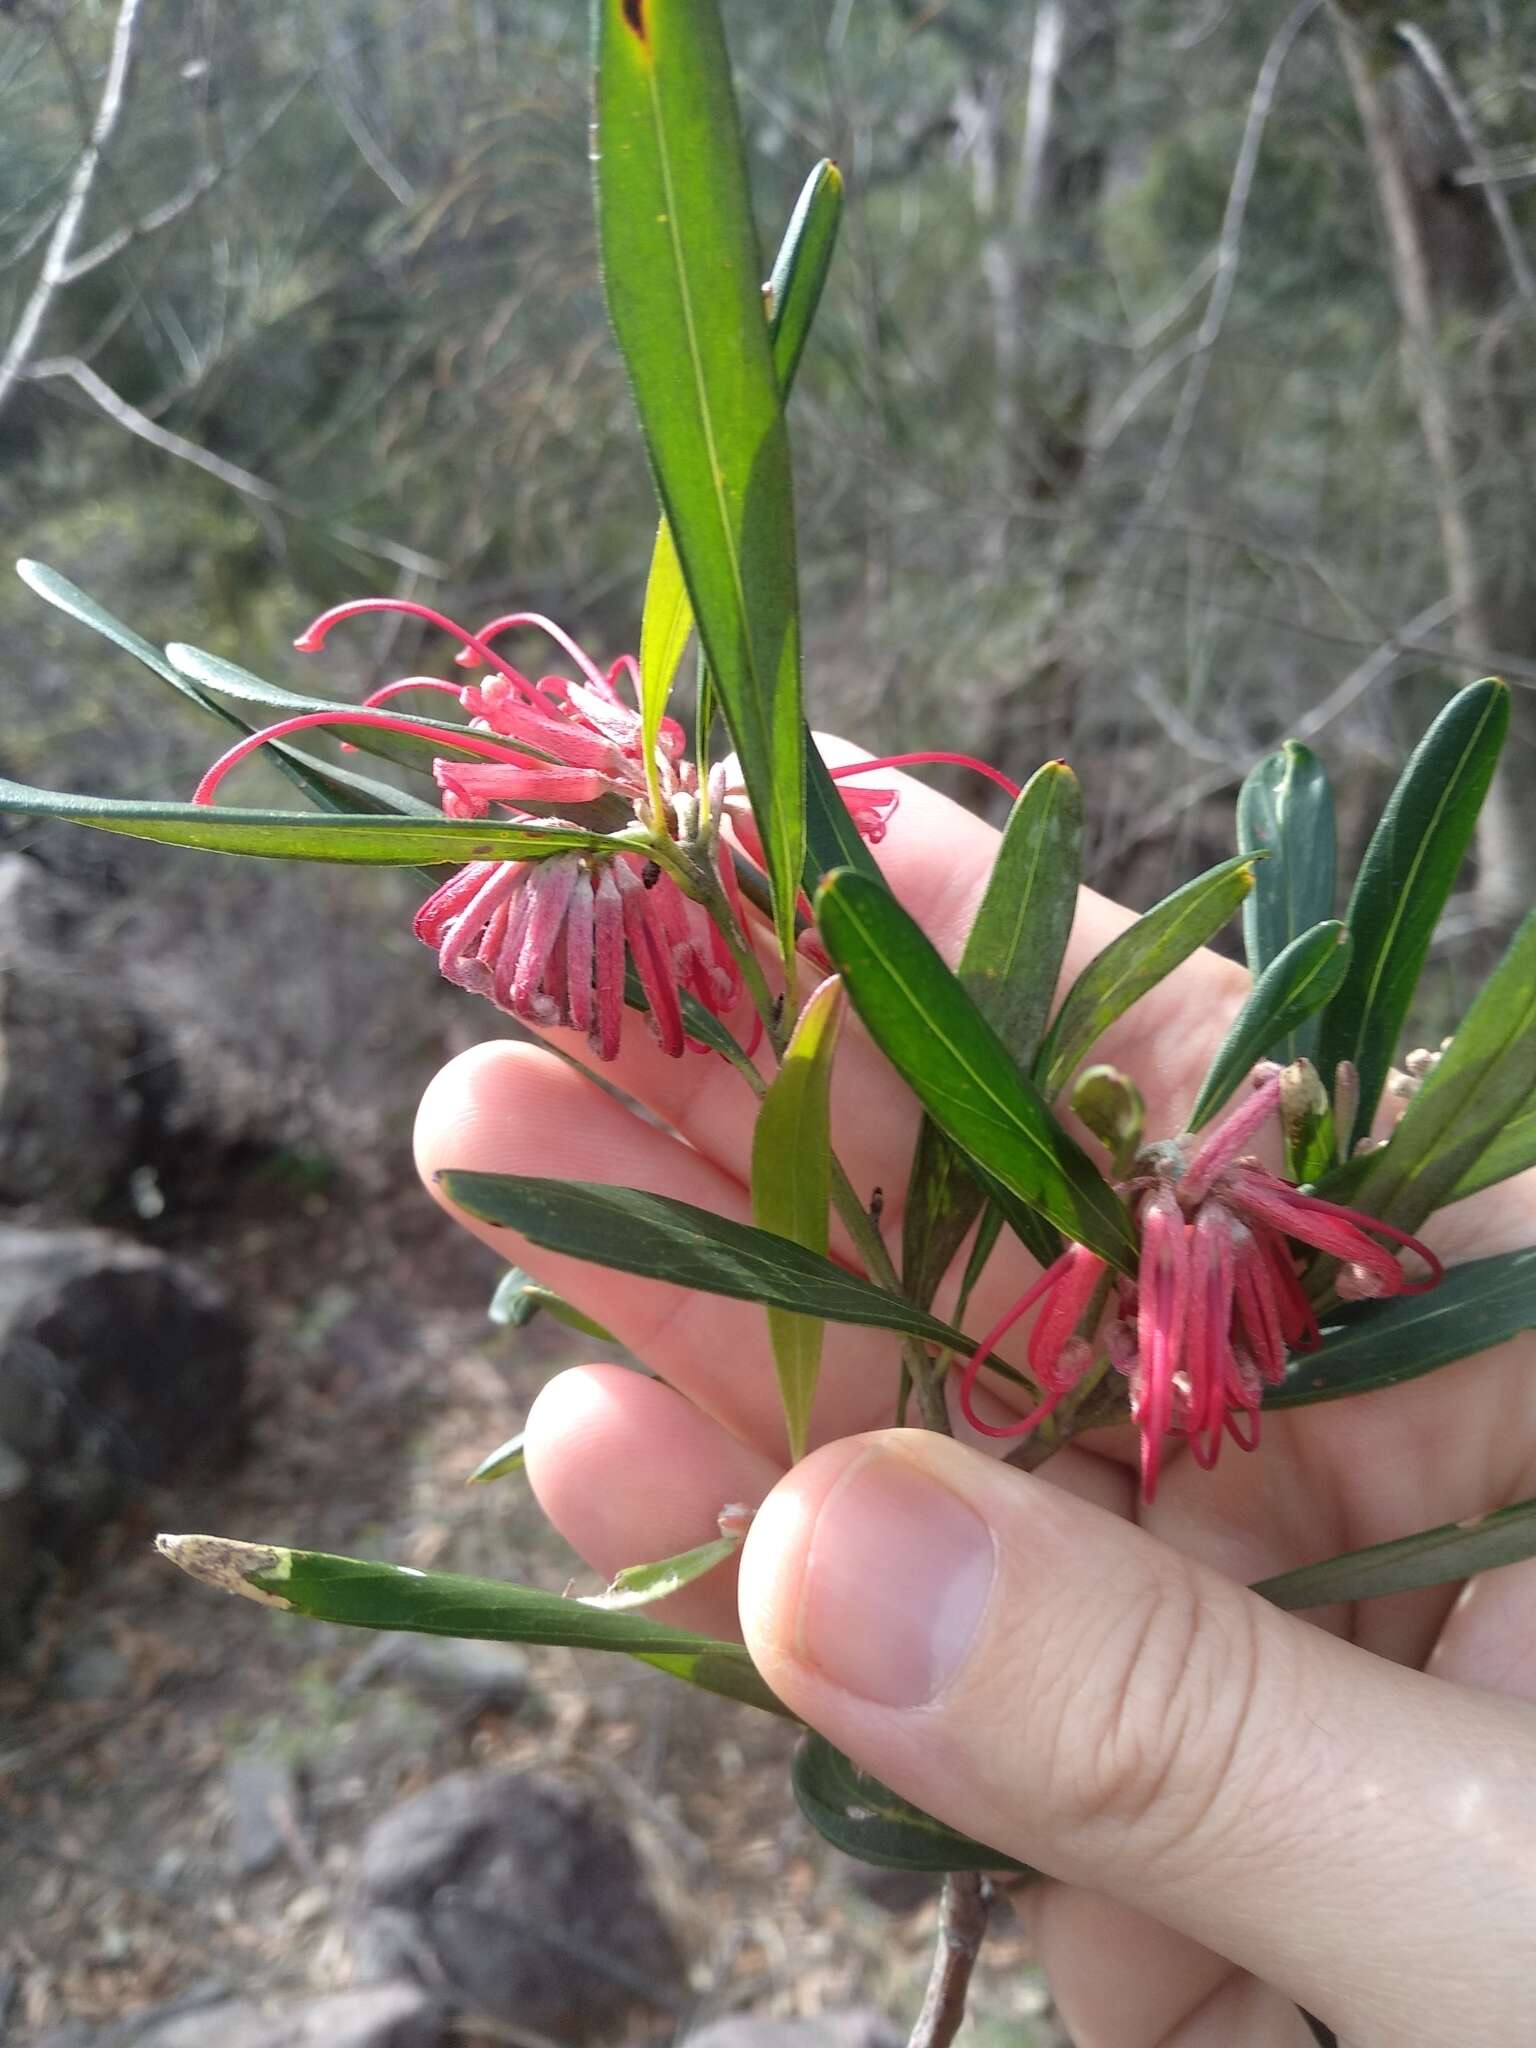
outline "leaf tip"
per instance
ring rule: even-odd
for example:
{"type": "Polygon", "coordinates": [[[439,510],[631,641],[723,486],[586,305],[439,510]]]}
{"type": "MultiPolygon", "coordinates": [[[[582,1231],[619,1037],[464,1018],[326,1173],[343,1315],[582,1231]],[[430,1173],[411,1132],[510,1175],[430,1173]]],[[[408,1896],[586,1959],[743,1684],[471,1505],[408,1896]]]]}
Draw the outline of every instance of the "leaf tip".
{"type": "Polygon", "coordinates": [[[154,1546],[162,1556],[195,1579],[220,1591],[236,1594],[281,1611],[289,1611],[293,1603],[255,1583],[256,1578],[284,1580],[291,1570],[291,1553],[283,1549],[203,1535],[158,1534],[154,1546]]]}

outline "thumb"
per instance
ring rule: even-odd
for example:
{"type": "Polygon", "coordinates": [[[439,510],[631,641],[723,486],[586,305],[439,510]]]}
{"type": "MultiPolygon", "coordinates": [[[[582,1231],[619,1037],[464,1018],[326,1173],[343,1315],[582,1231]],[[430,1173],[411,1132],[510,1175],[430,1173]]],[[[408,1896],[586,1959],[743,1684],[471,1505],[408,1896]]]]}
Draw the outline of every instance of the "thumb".
{"type": "Polygon", "coordinates": [[[827,1446],[793,1469],[760,1509],[743,1553],[740,1608],[749,1649],[780,1698],[887,1785],[954,1826],[1054,1876],[1114,1896],[1180,1929],[1281,1988],[1353,2041],[1428,2044],[1525,2040],[1533,1989],[1529,1931],[1536,1922],[1536,1715],[1527,1707],[1393,1666],[1280,1612],[1130,1524],[949,1440],[917,1431],[888,1431],[827,1446]]]}

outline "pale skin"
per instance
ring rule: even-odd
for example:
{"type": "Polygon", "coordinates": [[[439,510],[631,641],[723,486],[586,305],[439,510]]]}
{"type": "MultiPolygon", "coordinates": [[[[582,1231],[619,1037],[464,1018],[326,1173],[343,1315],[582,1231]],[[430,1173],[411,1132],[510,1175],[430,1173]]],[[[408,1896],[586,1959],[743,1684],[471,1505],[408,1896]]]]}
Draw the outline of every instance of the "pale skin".
{"type": "MultiPolygon", "coordinates": [[[[896,1361],[886,1334],[829,1326],[812,1454],[790,1473],[760,1310],[535,1251],[510,1232],[469,1227],[606,1325],[662,1378],[597,1365],[561,1373],[540,1394],[528,1421],[528,1472],[543,1509],[598,1574],[705,1540],[725,1502],[764,1503],[746,1542],[738,1585],[723,1572],[668,1603],[677,1621],[744,1638],[772,1686],[795,1711],[912,1801],[1050,1875],[1019,1896],[1076,2048],[1307,2048],[1298,2001],[1354,2048],[1510,2048],[1536,2040],[1536,1560],[1453,1586],[1302,1616],[1281,1615],[1242,1587],[1291,1566],[1536,1495],[1536,1337],[1528,1336],[1389,1392],[1270,1416],[1256,1457],[1229,1448],[1213,1474],[1171,1449],[1154,1507],[1138,1504],[1129,1430],[1080,1441],[1029,1478],[984,1449],[890,1428],[896,1361]]],[[[611,1077],[670,1128],[641,1121],[541,1048],[496,1041],[460,1057],[428,1089],[417,1129],[420,1167],[559,1174],[648,1188],[745,1221],[753,1096],[723,1062],[662,1057],[633,1017],[611,1077]]],[[[1203,953],[1141,1003],[1095,1052],[1133,1074],[1147,1098],[1149,1135],[1176,1133],[1247,980],[1232,964],[1203,953]]],[[[993,830],[915,782],[904,793],[879,859],[900,896],[951,961],[959,953],[997,845],[993,830]]],[[[834,1140],[856,1188],[885,1191],[884,1235],[895,1250],[917,1111],[853,1022],[835,1070],[834,1140]]],[[[1536,1242],[1536,1174],[1446,1211],[1424,1233],[1448,1263],[1536,1242]]],[[[1004,1243],[966,1320],[982,1330],[1033,1277],[1027,1256],[1004,1243]]],[[[1127,911],[1084,891],[1068,956],[1071,975],[1130,919],[1127,911]]]]}

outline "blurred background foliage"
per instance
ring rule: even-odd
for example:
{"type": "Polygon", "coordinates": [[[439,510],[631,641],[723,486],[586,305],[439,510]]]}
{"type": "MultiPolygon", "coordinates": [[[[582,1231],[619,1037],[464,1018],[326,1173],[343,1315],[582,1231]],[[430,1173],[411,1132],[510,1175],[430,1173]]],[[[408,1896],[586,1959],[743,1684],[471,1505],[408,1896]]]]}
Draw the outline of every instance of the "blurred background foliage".
{"type": "MultiPolygon", "coordinates": [[[[1258,750],[1298,727],[1338,764],[1346,820],[1362,825],[1385,774],[1453,681],[1495,668],[1525,687],[1536,679],[1531,472],[1536,15],[1498,0],[1437,0],[1409,24],[1369,1],[1231,6],[1210,0],[727,0],[764,241],[771,248],[809,163],[830,153],[848,174],[846,235],[793,408],[812,701],[817,717],[874,747],[965,746],[1018,774],[1067,752],[1089,783],[1094,879],[1142,903],[1229,842],[1231,787],[1258,750]]],[[[163,0],[139,11],[119,113],[65,263],[10,380],[0,369],[0,518],[17,547],[51,560],[148,631],[202,640],[277,678],[303,671],[286,644],[312,607],[348,593],[402,590],[469,615],[512,602],[548,609],[609,654],[633,645],[653,511],[621,367],[603,321],[588,197],[585,10],[531,0],[273,0],[257,9],[163,0]]],[[[126,11],[98,0],[11,0],[0,12],[0,338],[24,328],[126,11]]],[[[14,589],[0,592],[8,700],[43,689],[50,720],[0,737],[12,769],[68,779],[76,724],[98,783],[147,791],[196,756],[176,711],[14,589]],[[51,690],[27,651],[56,650],[51,690]]],[[[1516,803],[1491,824],[1460,915],[1475,940],[1529,900],[1536,858],[1516,803]]],[[[361,679],[415,664],[408,637],[352,640],[361,679]]],[[[1516,793],[1532,769],[1525,688],[1507,784],[1516,793]]]]}

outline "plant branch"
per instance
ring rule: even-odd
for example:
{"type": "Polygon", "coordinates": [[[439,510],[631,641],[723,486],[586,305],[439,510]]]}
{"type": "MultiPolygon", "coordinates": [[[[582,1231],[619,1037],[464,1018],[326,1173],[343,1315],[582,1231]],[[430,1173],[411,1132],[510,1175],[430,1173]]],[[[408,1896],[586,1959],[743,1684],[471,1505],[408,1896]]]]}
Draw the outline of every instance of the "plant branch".
{"type": "Polygon", "coordinates": [[[65,280],[67,267],[103,156],[120,119],[124,105],[141,0],[121,0],[102,95],[85,146],[77,162],[46,248],[40,272],[0,363],[0,412],[5,406],[30,357],[56,295],[65,280]]]}
{"type": "Polygon", "coordinates": [[[987,1928],[994,1892],[992,1881],[978,1872],[950,1873],[945,1880],[941,1899],[939,1939],[924,2001],[909,2041],[909,2048],[949,2048],[964,2018],[970,1980],[987,1928]]]}

